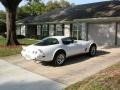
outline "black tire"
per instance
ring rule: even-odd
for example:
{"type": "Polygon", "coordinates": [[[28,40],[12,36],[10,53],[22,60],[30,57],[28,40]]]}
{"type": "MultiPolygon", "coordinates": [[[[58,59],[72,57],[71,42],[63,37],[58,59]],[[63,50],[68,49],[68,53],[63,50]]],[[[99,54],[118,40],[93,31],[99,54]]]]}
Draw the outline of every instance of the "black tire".
{"type": "Polygon", "coordinates": [[[95,46],[94,44],[90,46],[89,52],[89,56],[93,57],[94,56],[96,55],[97,49],[96,44],[95,46]]]}
{"type": "Polygon", "coordinates": [[[59,66],[63,65],[63,64],[65,61],[66,57],[65,53],[61,52],[57,52],[54,57],[53,61],[52,61],[54,66],[59,66]]]}

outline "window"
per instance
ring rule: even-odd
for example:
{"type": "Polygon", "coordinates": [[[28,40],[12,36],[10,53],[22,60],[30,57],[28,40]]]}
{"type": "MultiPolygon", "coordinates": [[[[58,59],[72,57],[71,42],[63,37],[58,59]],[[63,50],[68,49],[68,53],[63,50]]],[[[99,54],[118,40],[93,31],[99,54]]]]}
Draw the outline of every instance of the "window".
{"type": "Polygon", "coordinates": [[[72,37],[74,37],[76,39],[80,40],[81,39],[81,35],[82,25],[80,24],[76,25],[78,24],[73,24],[72,33],[72,37]]]}
{"type": "Polygon", "coordinates": [[[46,38],[44,39],[34,45],[41,46],[46,46],[50,45],[59,44],[59,41],[55,38],[46,38]]]}
{"type": "Polygon", "coordinates": [[[54,25],[49,25],[49,34],[50,36],[54,36],[55,32],[54,29],[54,25]]]}
{"type": "Polygon", "coordinates": [[[56,27],[56,36],[62,36],[63,35],[62,24],[57,24],[56,27]]]}
{"type": "Polygon", "coordinates": [[[66,45],[67,44],[73,43],[74,42],[73,38],[69,37],[62,39],[62,43],[66,45]]]}
{"type": "Polygon", "coordinates": [[[45,37],[49,36],[48,27],[48,25],[43,25],[42,28],[42,36],[45,37]]]}

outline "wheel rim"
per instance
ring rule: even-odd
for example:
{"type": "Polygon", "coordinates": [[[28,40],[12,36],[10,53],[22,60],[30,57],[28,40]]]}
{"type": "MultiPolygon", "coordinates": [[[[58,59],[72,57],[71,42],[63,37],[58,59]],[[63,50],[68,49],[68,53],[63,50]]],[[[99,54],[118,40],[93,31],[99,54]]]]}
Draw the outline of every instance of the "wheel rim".
{"type": "Polygon", "coordinates": [[[96,53],[96,47],[94,45],[91,49],[91,53],[90,51],[91,55],[95,55],[96,53]]]}
{"type": "Polygon", "coordinates": [[[57,63],[57,64],[61,65],[64,61],[65,60],[65,56],[63,54],[59,54],[57,57],[57,61],[56,59],[57,63]]]}

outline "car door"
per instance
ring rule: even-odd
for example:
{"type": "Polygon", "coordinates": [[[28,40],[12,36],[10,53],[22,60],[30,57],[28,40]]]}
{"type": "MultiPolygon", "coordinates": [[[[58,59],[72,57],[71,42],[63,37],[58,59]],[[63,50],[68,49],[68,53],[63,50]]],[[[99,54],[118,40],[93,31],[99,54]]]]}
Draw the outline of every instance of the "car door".
{"type": "Polygon", "coordinates": [[[77,43],[73,43],[75,42],[71,39],[73,38],[68,37],[66,38],[65,38],[61,41],[63,41],[64,49],[65,49],[68,56],[70,56],[78,54],[79,50],[78,47],[79,49],[79,45],[77,43]]]}
{"type": "Polygon", "coordinates": [[[79,40],[75,43],[78,44],[76,46],[78,53],[77,51],[78,54],[83,53],[85,53],[87,49],[87,43],[85,41],[79,40]]]}

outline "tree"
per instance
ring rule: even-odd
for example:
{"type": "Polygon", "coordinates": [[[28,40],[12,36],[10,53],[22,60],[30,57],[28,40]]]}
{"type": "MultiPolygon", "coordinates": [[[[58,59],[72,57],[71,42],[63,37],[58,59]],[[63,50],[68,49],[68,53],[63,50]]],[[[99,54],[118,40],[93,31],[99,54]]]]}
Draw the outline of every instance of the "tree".
{"type": "Polygon", "coordinates": [[[6,15],[4,11],[0,10],[0,20],[4,20],[5,22],[6,16],[6,15]]]}
{"type": "Polygon", "coordinates": [[[16,19],[18,20],[23,19],[31,15],[29,7],[26,5],[22,6],[17,9],[17,14],[16,19]]]}
{"type": "Polygon", "coordinates": [[[7,46],[14,45],[19,45],[19,42],[17,41],[16,34],[16,11],[19,4],[22,0],[0,0],[4,7],[5,7],[6,11],[6,19],[7,33],[7,46]]]}
{"type": "Polygon", "coordinates": [[[32,16],[41,15],[45,10],[45,4],[40,0],[26,0],[28,1],[27,5],[29,13],[31,13],[32,16]]]}
{"type": "Polygon", "coordinates": [[[66,8],[71,6],[69,2],[65,0],[61,0],[57,1],[59,0],[56,0],[52,1],[54,0],[49,0],[46,5],[46,11],[50,11],[58,8],[66,8]]]}
{"type": "Polygon", "coordinates": [[[55,1],[49,0],[46,5],[46,10],[47,12],[53,10],[57,8],[60,8],[60,6],[58,2],[59,1],[55,1]]]}
{"type": "Polygon", "coordinates": [[[60,0],[60,3],[59,1],[61,8],[66,8],[71,6],[69,2],[65,0],[60,0]]]}

